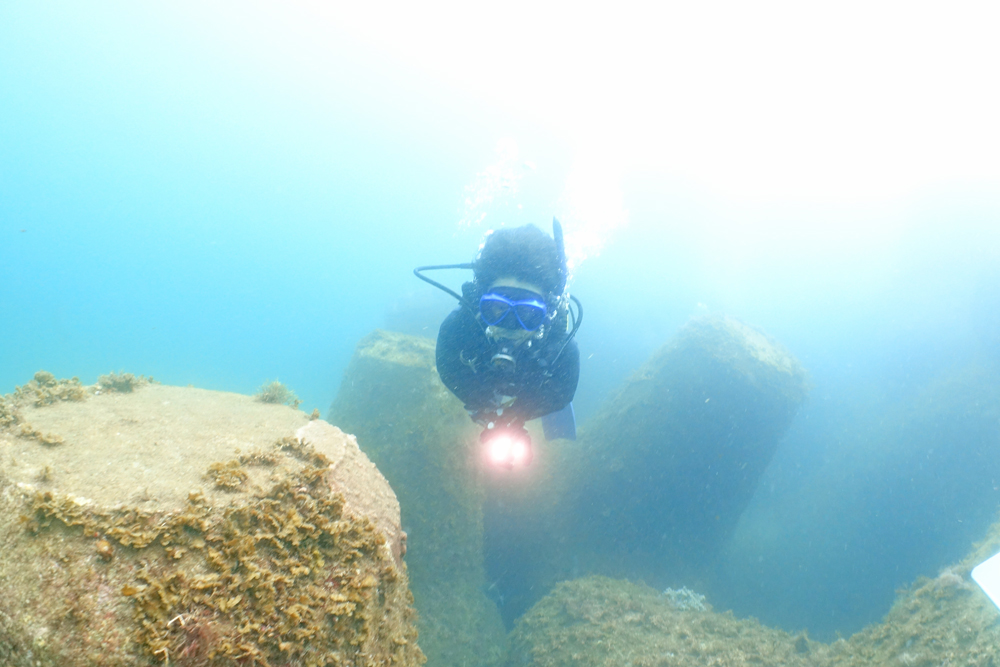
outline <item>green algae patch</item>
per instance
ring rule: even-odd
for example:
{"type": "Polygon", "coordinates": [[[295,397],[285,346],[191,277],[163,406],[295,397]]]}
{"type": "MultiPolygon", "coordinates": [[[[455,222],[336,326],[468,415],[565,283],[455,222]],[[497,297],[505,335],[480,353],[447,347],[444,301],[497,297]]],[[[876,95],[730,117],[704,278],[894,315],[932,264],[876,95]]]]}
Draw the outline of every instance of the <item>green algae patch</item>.
{"type": "Polygon", "coordinates": [[[826,648],[801,634],[793,636],[783,631],[763,626],[754,619],[737,619],[730,613],[715,613],[709,607],[703,610],[679,608],[668,596],[645,585],[596,576],[559,584],[519,620],[511,636],[512,647],[510,665],[527,665],[540,667],[587,666],[685,667],[691,665],[713,665],[720,667],[755,665],[804,666],[817,664],[816,651],[826,648]]]}
{"type": "Polygon", "coordinates": [[[32,422],[43,423],[73,446],[52,448],[0,428],[0,639],[0,664],[16,666],[61,665],[419,665],[425,660],[417,644],[395,496],[353,439],[332,426],[284,406],[263,406],[246,396],[155,385],[136,393],[113,392],[92,396],[85,405],[54,405],[28,409],[32,422]],[[36,471],[43,464],[49,472],[42,481],[36,471]]]}

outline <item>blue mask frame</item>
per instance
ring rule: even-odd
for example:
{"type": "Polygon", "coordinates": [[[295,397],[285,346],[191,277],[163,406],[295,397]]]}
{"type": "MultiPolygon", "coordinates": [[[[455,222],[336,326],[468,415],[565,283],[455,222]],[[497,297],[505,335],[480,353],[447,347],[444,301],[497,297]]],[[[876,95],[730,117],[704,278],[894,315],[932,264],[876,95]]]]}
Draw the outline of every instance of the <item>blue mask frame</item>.
{"type": "Polygon", "coordinates": [[[492,291],[480,296],[480,313],[486,323],[491,326],[499,325],[513,312],[518,323],[525,331],[535,331],[546,322],[547,314],[547,306],[542,298],[531,298],[514,300],[492,291]]]}

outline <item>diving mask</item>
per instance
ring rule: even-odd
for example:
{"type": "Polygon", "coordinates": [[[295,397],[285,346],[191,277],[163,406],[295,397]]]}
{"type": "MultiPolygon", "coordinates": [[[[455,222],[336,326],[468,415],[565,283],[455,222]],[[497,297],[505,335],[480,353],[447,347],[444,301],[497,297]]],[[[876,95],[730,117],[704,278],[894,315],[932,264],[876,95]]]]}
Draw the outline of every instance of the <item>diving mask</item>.
{"type": "Polygon", "coordinates": [[[530,290],[513,287],[494,287],[480,297],[480,313],[486,324],[514,330],[519,326],[523,330],[531,332],[538,330],[545,322],[548,313],[544,297],[530,290]]]}

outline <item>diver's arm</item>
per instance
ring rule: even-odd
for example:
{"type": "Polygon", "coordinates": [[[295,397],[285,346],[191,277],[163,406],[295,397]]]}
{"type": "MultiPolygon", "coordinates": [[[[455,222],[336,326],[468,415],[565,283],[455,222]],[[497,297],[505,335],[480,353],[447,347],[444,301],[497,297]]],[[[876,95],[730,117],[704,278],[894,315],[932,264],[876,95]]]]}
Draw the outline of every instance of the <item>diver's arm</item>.
{"type": "Polygon", "coordinates": [[[557,391],[555,391],[552,412],[561,410],[573,400],[578,385],[580,368],[579,350],[575,340],[569,340],[556,363],[556,369],[553,375],[553,380],[557,386],[557,391]]]}
{"type": "Polygon", "coordinates": [[[526,420],[534,419],[561,410],[573,400],[579,379],[579,351],[575,341],[570,340],[556,362],[551,374],[525,387],[516,404],[526,420]]]}
{"type": "Polygon", "coordinates": [[[475,411],[488,408],[492,402],[493,394],[484,377],[489,360],[483,358],[482,343],[478,340],[483,334],[472,316],[464,308],[458,308],[448,315],[440,327],[436,349],[436,361],[438,373],[445,386],[463,402],[468,410],[475,411]]]}

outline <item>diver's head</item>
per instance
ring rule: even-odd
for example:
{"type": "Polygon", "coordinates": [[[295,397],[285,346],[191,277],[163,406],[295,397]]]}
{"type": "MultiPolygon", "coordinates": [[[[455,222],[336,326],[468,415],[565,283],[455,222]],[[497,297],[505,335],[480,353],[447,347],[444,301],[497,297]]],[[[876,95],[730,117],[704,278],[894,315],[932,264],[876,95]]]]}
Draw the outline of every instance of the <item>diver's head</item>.
{"type": "Polygon", "coordinates": [[[526,290],[539,294],[543,293],[542,288],[535,283],[523,281],[514,276],[501,276],[493,281],[488,287],[493,288],[502,287],[526,290]]]}
{"type": "Polygon", "coordinates": [[[474,265],[476,286],[481,294],[499,281],[517,281],[549,299],[561,296],[566,286],[566,265],[556,241],[535,226],[529,224],[518,228],[506,228],[491,232],[486,238],[474,265]]]}
{"type": "Polygon", "coordinates": [[[556,318],[565,308],[566,266],[564,254],[555,240],[533,225],[527,225],[522,227],[498,230],[488,234],[475,263],[474,298],[478,300],[479,314],[487,328],[487,335],[494,339],[519,346],[527,342],[544,338],[553,328],[556,318]]]}
{"type": "Polygon", "coordinates": [[[530,347],[533,340],[540,340],[545,334],[545,325],[550,321],[546,300],[537,286],[506,275],[494,281],[479,298],[479,317],[485,326],[485,335],[494,341],[497,348],[491,360],[494,368],[512,374],[516,369],[518,351],[523,347],[530,347]]]}

